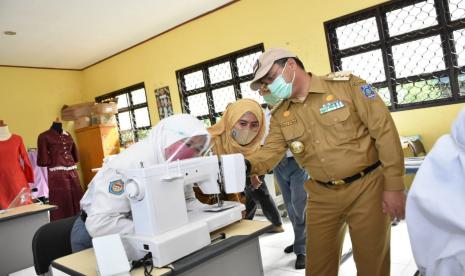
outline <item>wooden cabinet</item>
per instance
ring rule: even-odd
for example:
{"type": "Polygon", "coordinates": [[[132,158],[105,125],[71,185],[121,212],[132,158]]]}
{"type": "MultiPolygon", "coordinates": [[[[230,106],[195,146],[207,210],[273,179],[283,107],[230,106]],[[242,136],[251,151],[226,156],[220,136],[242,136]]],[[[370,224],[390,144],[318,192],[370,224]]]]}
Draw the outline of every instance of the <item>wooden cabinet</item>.
{"type": "Polygon", "coordinates": [[[119,134],[116,126],[92,126],[79,129],[75,131],[76,135],[81,167],[83,175],[85,189],[96,173],[91,171],[92,169],[101,167],[103,162],[103,158],[109,155],[118,154],[120,150],[119,138],[119,134]]]}

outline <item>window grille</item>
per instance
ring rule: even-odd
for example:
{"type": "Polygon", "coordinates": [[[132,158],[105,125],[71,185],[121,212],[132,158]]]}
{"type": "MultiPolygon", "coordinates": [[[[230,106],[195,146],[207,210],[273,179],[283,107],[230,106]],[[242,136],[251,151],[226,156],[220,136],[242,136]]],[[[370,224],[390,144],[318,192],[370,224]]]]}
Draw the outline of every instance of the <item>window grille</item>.
{"type": "Polygon", "coordinates": [[[96,102],[116,101],[117,103],[118,112],[116,116],[121,146],[126,147],[138,141],[146,136],[151,127],[151,123],[150,119],[145,88],[144,83],[140,83],[135,85],[94,98],[96,102]]]}
{"type": "Polygon", "coordinates": [[[392,111],[434,106],[461,102],[465,102],[465,0],[395,0],[329,21],[324,23],[331,66],[332,71],[350,71],[371,83],[376,87],[380,96],[392,111]]]}
{"type": "Polygon", "coordinates": [[[183,111],[193,115],[204,121],[207,126],[214,124],[222,116],[223,112],[228,104],[242,98],[251,98],[263,104],[265,100],[255,91],[251,91],[249,86],[253,76],[253,66],[260,55],[264,50],[263,43],[253,46],[182,69],[176,72],[180,94],[182,102],[183,111]]]}

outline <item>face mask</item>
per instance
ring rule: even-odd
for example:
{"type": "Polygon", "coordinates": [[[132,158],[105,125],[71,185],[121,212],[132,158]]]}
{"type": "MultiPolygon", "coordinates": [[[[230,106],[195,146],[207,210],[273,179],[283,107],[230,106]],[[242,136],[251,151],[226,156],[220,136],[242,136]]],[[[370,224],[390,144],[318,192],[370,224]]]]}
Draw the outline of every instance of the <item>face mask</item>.
{"type": "Polygon", "coordinates": [[[267,94],[263,95],[264,101],[268,104],[272,105],[273,106],[278,104],[281,100],[281,99],[270,93],[271,94],[267,94]]]}
{"type": "Polygon", "coordinates": [[[191,158],[196,157],[198,153],[194,148],[189,147],[184,143],[186,142],[182,140],[173,144],[166,148],[165,149],[165,159],[168,161],[182,160],[191,158]]]}
{"type": "Polygon", "coordinates": [[[242,145],[246,145],[248,144],[257,136],[258,132],[259,131],[253,131],[249,129],[238,129],[234,128],[232,131],[232,136],[238,144],[242,145]]]}
{"type": "Polygon", "coordinates": [[[295,76],[295,71],[292,80],[290,83],[287,83],[284,78],[283,75],[285,69],[287,64],[287,61],[282,72],[271,84],[267,85],[268,89],[270,90],[273,95],[281,99],[287,99],[291,96],[292,92],[292,86],[295,76]]]}

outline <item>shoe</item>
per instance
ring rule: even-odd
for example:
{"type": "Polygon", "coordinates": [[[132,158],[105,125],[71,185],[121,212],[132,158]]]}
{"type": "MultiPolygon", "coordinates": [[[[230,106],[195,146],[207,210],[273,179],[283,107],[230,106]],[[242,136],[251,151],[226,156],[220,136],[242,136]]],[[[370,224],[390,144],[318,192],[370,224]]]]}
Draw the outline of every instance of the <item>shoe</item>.
{"type": "Polygon", "coordinates": [[[271,233],[280,233],[284,232],[284,227],[283,229],[282,225],[278,225],[280,226],[273,226],[273,228],[268,232],[271,233]]]}
{"type": "Polygon", "coordinates": [[[296,260],[295,265],[295,269],[305,269],[306,265],[306,256],[302,254],[298,254],[296,260]]]}
{"type": "Polygon", "coordinates": [[[288,246],[284,249],[284,253],[287,253],[288,254],[293,252],[294,251],[293,246],[293,244],[292,244],[288,246]]]}

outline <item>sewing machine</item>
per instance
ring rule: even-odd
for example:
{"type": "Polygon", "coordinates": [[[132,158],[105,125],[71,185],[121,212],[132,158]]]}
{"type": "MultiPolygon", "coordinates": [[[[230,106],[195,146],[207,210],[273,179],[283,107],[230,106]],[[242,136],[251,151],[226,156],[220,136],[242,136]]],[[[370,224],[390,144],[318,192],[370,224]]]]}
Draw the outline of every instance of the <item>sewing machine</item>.
{"type": "Polygon", "coordinates": [[[234,193],[243,192],[245,185],[245,165],[243,156],[239,153],[230,155],[201,157],[157,165],[153,167],[136,169],[121,170],[120,173],[126,177],[125,183],[126,187],[125,192],[130,201],[135,230],[134,234],[122,236],[126,246],[126,252],[130,260],[140,259],[150,252],[155,266],[160,267],[167,265],[211,243],[210,232],[230,224],[243,218],[241,212],[245,209],[244,205],[236,202],[220,202],[215,205],[205,206],[192,210],[187,210],[184,190],[185,186],[189,187],[195,183],[201,189],[204,194],[217,195],[223,190],[227,193],[234,193]]]}

